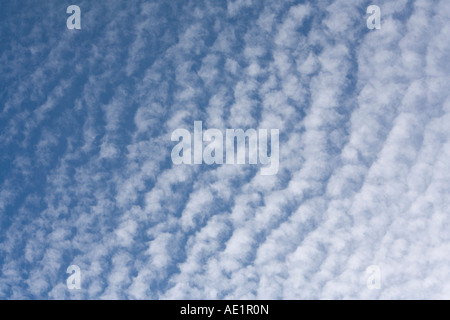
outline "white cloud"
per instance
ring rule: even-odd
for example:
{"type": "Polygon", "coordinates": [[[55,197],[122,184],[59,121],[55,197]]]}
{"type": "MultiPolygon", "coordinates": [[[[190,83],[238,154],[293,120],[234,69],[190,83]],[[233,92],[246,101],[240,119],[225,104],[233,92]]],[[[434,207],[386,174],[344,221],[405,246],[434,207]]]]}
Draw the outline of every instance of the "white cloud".
{"type": "MultiPolygon", "coordinates": [[[[7,79],[25,79],[7,86],[1,101],[5,107],[0,117],[2,158],[0,201],[1,221],[0,254],[1,261],[0,298],[87,298],[286,299],[311,298],[340,299],[446,298],[450,295],[448,216],[450,136],[449,58],[447,17],[450,12],[449,1],[378,1],[382,11],[382,30],[366,30],[364,1],[351,2],[338,0],[324,3],[230,1],[225,5],[208,3],[205,8],[195,2],[163,6],[138,3],[137,9],[125,9],[113,0],[110,5],[90,4],[83,25],[92,38],[74,46],[77,38],[38,24],[0,52],[1,69],[7,79]],[[277,176],[262,177],[253,166],[177,166],[170,164],[170,133],[176,128],[192,128],[193,120],[201,120],[211,128],[280,128],[280,170],[277,176]],[[84,289],[75,294],[63,287],[69,263],[81,266],[84,289]],[[380,291],[366,288],[366,267],[379,265],[383,276],[380,291]],[[47,46],[34,39],[43,32],[51,40],[47,46]],[[22,66],[31,68],[26,78],[22,66]]],[[[15,25],[9,17],[1,26],[15,25]]],[[[28,11],[20,18],[27,21],[28,11]]]]}

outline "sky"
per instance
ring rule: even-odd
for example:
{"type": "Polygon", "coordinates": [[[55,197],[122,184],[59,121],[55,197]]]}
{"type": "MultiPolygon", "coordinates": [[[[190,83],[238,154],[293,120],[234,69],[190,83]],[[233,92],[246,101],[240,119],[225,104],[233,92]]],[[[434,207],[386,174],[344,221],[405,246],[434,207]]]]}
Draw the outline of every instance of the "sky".
{"type": "Polygon", "coordinates": [[[50,0],[2,1],[0,9],[0,299],[450,299],[450,0],[375,0],[267,1],[245,0],[196,1],[50,0]],[[192,132],[194,121],[202,121],[205,128],[279,129],[279,169],[276,175],[262,176],[258,165],[175,165],[171,159],[171,132],[180,127],[192,132]],[[68,5],[78,5],[81,10],[81,30],[66,28],[68,5]],[[81,290],[68,290],[66,270],[71,265],[80,266],[81,290]],[[381,29],[368,29],[366,8],[372,4],[381,8],[381,29]],[[379,271],[378,288],[369,287],[367,269],[374,265],[379,271]]]}

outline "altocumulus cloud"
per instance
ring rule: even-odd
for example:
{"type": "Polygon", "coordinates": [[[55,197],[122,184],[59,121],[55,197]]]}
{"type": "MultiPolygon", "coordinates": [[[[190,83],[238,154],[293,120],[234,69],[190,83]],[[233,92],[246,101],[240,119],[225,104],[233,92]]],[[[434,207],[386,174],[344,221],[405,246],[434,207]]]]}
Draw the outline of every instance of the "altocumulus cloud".
{"type": "Polygon", "coordinates": [[[82,12],[82,30],[66,29],[66,4],[59,1],[6,1],[2,4],[0,27],[0,107],[0,297],[4,299],[290,299],[313,298],[325,299],[450,298],[450,125],[450,2],[446,0],[306,1],[76,1],[82,12]],[[171,133],[177,128],[191,129],[195,120],[210,128],[276,128],[280,130],[280,167],[277,176],[261,176],[254,166],[173,165],[169,155],[172,148],[171,133]],[[82,271],[81,291],[66,289],[66,268],[75,263],[82,271]],[[366,8],[374,3],[381,8],[382,29],[366,29],[366,8]],[[366,268],[377,264],[382,274],[380,290],[368,290],[366,268]]]}

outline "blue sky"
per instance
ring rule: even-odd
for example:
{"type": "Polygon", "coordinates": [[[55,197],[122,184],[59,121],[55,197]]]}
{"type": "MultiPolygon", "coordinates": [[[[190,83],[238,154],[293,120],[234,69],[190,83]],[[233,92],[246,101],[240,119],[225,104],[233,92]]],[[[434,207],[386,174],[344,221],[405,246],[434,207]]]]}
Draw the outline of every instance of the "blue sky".
{"type": "Polygon", "coordinates": [[[5,0],[0,15],[0,299],[413,299],[450,297],[450,199],[450,94],[447,86],[450,81],[450,2],[446,0],[202,1],[30,1],[5,0]],[[280,130],[280,169],[276,176],[261,176],[254,165],[173,165],[169,154],[174,146],[170,134],[179,127],[192,131],[194,121],[202,121],[206,128],[276,128],[280,130]],[[66,29],[66,8],[73,3],[81,8],[81,30],[66,29]],[[66,268],[74,264],[81,267],[82,290],[68,290],[66,268]],[[373,3],[381,8],[381,30],[368,30],[366,8],[373,3]],[[380,290],[368,289],[366,268],[376,264],[382,273],[380,290]]]}

